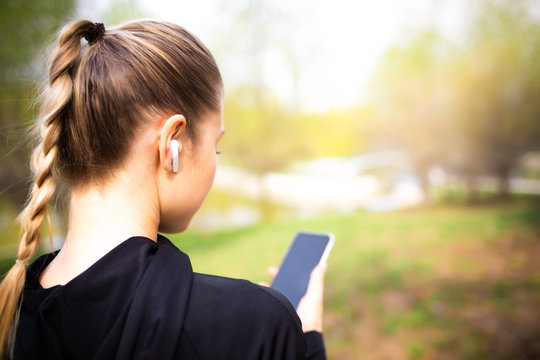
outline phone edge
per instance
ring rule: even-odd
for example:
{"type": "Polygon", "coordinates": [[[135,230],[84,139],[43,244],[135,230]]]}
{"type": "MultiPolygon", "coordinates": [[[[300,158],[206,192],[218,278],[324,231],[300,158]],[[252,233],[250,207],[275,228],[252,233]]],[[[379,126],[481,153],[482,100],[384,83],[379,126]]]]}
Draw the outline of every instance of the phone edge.
{"type": "Polygon", "coordinates": [[[319,264],[325,264],[334,245],[335,240],[335,236],[334,234],[329,232],[330,233],[325,233],[323,234],[328,235],[329,239],[329,241],[323,253],[319,262],[319,264]]]}

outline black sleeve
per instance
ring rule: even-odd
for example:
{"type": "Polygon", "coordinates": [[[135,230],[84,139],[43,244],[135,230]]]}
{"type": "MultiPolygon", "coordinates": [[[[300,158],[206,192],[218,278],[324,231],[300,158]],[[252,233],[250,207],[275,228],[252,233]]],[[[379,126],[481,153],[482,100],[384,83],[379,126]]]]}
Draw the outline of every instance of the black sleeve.
{"type": "Polygon", "coordinates": [[[305,341],[300,322],[294,309],[277,291],[259,286],[243,280],[237,280],[199,274],[195,274],[190,301],[183,330],[183,340],[181,345],[179,359],[218,359],[299,360],[305,359],[305,341]],[[190,346],[191,358],[187,354],[187,350],[182,347],[190,346]]]}
{"type": "Polygon", "coordinates": [[[306,342],[306,359],[311,360],[326,360],[326,356],[323,338],[322,334],[318,332],[314,331],[310,331],[304,334],[306,342]]]}

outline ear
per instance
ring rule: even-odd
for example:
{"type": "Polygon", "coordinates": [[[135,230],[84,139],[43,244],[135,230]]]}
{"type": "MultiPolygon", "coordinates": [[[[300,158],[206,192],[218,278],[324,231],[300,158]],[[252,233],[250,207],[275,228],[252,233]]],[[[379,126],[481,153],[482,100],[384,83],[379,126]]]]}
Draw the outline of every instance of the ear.
{"type": "Polygon", "coordinates": [[[182,149],[181,134],[185,131],[186,125],[186,118],[182,115],[177,114],[168,118],[164,123],[160,131],[159,144],[159,153],[160,165],[165,171],[172,172],[172,161],[171,148],[170,144],[172,139],[176,139],[179,144],[178,152],[180,153],[182,149]]]}

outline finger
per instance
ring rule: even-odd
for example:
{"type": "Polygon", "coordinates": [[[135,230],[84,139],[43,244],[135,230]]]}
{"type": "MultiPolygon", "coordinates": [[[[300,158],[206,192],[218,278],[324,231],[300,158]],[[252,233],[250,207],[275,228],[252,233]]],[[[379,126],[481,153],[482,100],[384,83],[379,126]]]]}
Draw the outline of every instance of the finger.
{"type": "Polygon", "coordinates": [[[325,276],[328,266],[325,262],[324,264],[318,264],[314,269],[311,274],[311,277],[315,278],[318,281],[324,283],[324,280],[325,276]]]}
{"type": "Polygon", "coordinates": [[[310,279],[307,290],[307,293],[322,293],[324,288],[324,280],[327,268],[327,264],[320,264],[315,267],[310,276],[310,279]]]}
{"type": "Polygon", "coordinates": [[[259,282],[258,284],[265,287],[270,287],[270,284],[267,282],[259,282]]]}
{"type": "Polygon", "coordinates": [[[327,264],[322,264],[315,267],[310,276],[310,279],[307,290],[304,296],[301,300],[297,308],[297,312],[302,321],[302,327],[304,332],[314,330],[322,333],[323,292],[324,294],[324,279],[327,268],[327,264]]]}
{"type": "Polygon", "coordinates": [[[267,272],[269,276],[273,279],[275,278],[278,272],[278,267],[272,266],[271,266],[267,268],[267,272]]]}

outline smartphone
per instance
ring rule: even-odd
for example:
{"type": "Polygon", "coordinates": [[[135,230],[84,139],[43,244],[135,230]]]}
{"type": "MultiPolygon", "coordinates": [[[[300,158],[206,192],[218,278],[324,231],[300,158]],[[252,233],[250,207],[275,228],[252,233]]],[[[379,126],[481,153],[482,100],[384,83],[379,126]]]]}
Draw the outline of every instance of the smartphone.
{"type": "Polygon", "coordinates": [[[328,257],[334,243],[334,235],[331,233],[317,233],[301,231],[297,233],[291,243],[281,264],[278,272],[271,285],[272,288],[282,293],[291,303],[296,310],[301,299],[306,292],[312,270],[319,264],[325,263],[328,257]]]}

